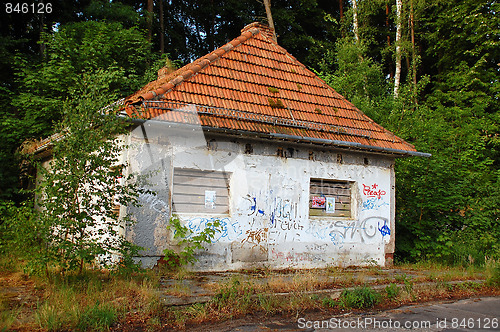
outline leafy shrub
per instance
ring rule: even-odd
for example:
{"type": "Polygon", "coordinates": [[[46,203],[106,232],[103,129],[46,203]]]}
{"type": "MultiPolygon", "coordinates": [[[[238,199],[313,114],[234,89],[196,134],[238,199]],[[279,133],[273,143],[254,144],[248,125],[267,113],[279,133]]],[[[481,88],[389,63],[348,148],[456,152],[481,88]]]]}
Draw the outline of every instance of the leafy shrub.
{"type": "Polygon", "coordinates": [[[217,233],[222,231],[222,227],[220,221],[216,220],[212,222],[208,222],[203,230],[197,233],[192,232],[190,229],[182,224],[178,216],[172,216],[167,227],[169,230],[173,230],[174,234],[174,239],[179,239],[178,244],[178,251],[168,248],[163,251],[165,256],[165,260],[169,268],[175,269],[181,266],[197,261],[196,255],[197,251],[204,249],[204,245],[211,243],[217,233]]]}

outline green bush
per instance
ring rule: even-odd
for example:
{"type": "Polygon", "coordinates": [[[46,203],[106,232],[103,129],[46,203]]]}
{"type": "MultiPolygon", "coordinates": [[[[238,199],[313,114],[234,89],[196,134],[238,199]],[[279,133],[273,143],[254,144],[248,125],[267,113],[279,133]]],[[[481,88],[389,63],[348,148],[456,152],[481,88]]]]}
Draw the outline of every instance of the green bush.
{"type": "Polygon", "coordinates": [[[167,229],[168,229],[174,232],[174,239],[178,239],[178,250],[175,250],[168,248],[163,251],[165,256],[164,258],[169,269],[176,269],[184,265],[197,261],[196,254],[198,251],[204,249],[204,245],[211,243],[217,233],[222,231],[222,226],[219,220],[215,220],[207,223],[205,228],[199,232],[195,233],[181,223],[180,219],[174,215],[170,219],[167,229]]]}

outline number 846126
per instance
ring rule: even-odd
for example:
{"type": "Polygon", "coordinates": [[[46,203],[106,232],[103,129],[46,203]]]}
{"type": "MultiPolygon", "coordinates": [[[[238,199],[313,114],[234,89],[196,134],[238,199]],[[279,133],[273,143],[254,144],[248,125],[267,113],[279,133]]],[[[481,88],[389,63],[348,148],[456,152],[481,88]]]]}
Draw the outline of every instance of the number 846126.
{"type": "Polygon", "coordinates": [[[7,3],[5,5],[5,12],[8,14],[50,14],[52,11],[52,5],[49,1],[49,3],[7,3]]]}

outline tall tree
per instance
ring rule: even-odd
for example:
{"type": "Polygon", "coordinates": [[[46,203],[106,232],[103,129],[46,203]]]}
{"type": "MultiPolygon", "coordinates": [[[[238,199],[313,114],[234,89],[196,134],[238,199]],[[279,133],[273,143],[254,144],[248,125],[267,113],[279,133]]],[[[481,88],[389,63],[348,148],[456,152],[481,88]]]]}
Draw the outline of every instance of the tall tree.
{"type": "Polygon", "coordinates": [[[399,94],[400,83],[401,75],[401,63],[402,57],[401,52],[402,54],[401,48],[402,26],[402,0],[396,0],[396,34],[395,43],[396,49],[395,53],[396,59],[395,65],[394,88],[394,98],[398,98],[399,94]]]}
{"type": "Polygon", "coordinates": [[[353,19],[353,29],[354,37],[357,43],[359,43],[360,40],[359,35],[358,13],[357,1],[358,0],[352,0],[353,19]]]}
{"type": "Polygon", "coordinates": [[[124,96],[134,91],[144,83],[145,79],[144,75],[151,55],[149,51],[149,45],[141,33],[136,28],[124,29],[120,23],[110,23],[89,21],[60,26],[58,31],[52,34],[47,34],[44,39],[47,46],[47,61],[34,65],[23,59],[19,59],[18,68],[22,68],[19,74],[20,84],[23,88],[13,100],[13,105],[22,110],[21,125],[26,130],[25,137],[32,137],[36,138],[48,135],[51,131],[55,120],[59,119],[62,110],[61,105],[68,96],[69,90],[76,85],[79,78],[84,72],[101,69],[114,68],[119,69],[123,74],[122,78],[114,82],[110,82],[112,91],[124,96]]]}
{"type": "Polygon", "coordinates": [[[37,203],[41,206],[38,228],[41,241],[33,261],[47,268],[54,266],[64,271],[77,270],[81,273],[86,264],[99,263],[112,263],[112,257],[129,245],[119,231],[125,226],[114,211],[117,205],[125,206],[136,201],[138,193],[137,185],[127,179],[123,179],[122,169],[125,165],[120,164],[121,151],[126,147],[119,137],[128,132],[126,121],[117,115],[118,111],[107,108],[106,113],[102,112],[103,108],[116,100],[117,96],[109,91],[109,83],[121,78],[123,74],[115,69],[106,71],[100,70],[94,73],[86,73],[64,103],[63,120],[58,127],[62,139],[54,142],[53,157],[48,168],[40,168],[41,178],[38,188],[42,200],[37,203]]]}

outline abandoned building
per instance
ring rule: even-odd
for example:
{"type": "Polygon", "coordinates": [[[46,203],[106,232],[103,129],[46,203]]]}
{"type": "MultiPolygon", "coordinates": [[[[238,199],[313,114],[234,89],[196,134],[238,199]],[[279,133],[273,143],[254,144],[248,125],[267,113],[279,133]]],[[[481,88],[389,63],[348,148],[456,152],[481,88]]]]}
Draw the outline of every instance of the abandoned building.
{"type": "Polygon", "coordinates": [[[206,249],[198,254],[198,261],[193,268],[203,270],[231,270],[261,267],[278,268],[313,268],[331,265],[344,266],[373,264],[384,265],[392,263],[395,241],[395,158],[410,156],[428,156],[374,122],[302,64],[273,40],[271,29],[258,23],[252,23],[243,29],[240,36],[220,48],[173,72],[165,68],[159,71],[158,78],[125,100],[128,114],[138,116],[137,125],[127,140],[132,147],[123,157],[129,164],[129,172],[147,176],[146,185],[151,192],[140,196],[142,206],[127,208],[136,223],[126,230],[126,236],[145,249],[138,258],[146,266],[152,266],[162,257],[164,248],[175,248],[172,232],[166,229],[170,218],[174,214],[195,234],[215,219],[221,223],[221,228],[206,249]]]}

